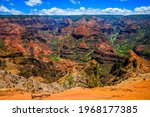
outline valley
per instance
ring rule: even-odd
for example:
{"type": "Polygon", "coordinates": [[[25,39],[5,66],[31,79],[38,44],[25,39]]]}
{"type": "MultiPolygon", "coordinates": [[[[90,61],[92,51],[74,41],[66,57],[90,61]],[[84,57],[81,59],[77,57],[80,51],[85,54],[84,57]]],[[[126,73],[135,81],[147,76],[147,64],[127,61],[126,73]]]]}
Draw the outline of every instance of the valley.
{"type": "Polygon", "coordinates": [[[150,15],[131,15],[127,16],[115,15],[102,15],[92,16],[88,15],[74,16],[48,16],[2,15],[0,18],[0,99],[31,99],[32,95],[42,95],[34,99],[150,99],[149,95],[150,73],[150,15]]]}

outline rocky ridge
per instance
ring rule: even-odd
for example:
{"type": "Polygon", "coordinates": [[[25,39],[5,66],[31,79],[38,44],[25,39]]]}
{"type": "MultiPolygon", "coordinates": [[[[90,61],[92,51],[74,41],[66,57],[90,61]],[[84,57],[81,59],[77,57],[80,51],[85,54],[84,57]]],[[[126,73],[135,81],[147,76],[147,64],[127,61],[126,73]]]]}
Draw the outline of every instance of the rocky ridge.
{"type": "Polygon", "coordinates": [[[149,16],[148,16],[141,20],[140,18],[132,16],[131,17],[125,16],[111,16],[107,17],[97,16],[85,16],[72,18],[64,17],[53,18],[41,16],[37,17],[25,17],[21,18],[17,17],[4,18],[0,18],[0,70],[1,68],[0,77],[1,81],[0,88],[19,88],[27,91],[36,92],[46,92],[48,91],[53,92],[58,91],[56,92],[75,87],[80,87],[89,88],[100,87],[110,85],[115,85],[120,82],[133,76],[137,76],[142,73],[147,73],[150,71],[149,58],[149,36],[148,38],[149,30],[149,16]],[[148,60],[144,60],[145,57],[148,60]]]}

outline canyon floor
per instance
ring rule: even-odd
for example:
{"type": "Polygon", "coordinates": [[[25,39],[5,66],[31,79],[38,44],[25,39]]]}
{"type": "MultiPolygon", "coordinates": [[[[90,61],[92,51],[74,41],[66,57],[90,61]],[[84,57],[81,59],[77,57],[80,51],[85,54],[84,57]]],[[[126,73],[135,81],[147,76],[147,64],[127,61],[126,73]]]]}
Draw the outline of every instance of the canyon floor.
{"type": "MultiPolygon", "coordinates": [[[[70,89],[60,93],[56,93],[49,96],[38,97],[38,96],[33,99],[41,100],[149,100],[150,98],[150,73],[147,74],[142,74],[136,77],[126,80],[119,84],[115,86],[111,86],[92,88],[93,89],[81,88],[79,87],[70,89]]],[[[32,99],[31,93],[29,93],[15,89],[1,89],[0,92],[0,100],[32,100],[33,98],[32,99]]]]}

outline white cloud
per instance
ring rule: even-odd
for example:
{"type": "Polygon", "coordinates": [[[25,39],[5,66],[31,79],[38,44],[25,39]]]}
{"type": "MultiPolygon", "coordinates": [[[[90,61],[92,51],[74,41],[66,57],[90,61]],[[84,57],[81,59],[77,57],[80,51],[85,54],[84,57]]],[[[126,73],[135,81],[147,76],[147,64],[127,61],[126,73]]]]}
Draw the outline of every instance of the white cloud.
{"type": "Polygon", "coordinates": [[[80,1],[75,0],[71,0],[69,1],[73,4],[80,4],[80,1]]]}
{"type": "Polygon", "coordinates": [[[30,14],[45,15],[101,15],[106,14],[110,15],[108,14],[113,15],[111,14],[116,15],[127,15],[132,14],[132,11],[130,10],[125,9],[113,8],[100,9],[96,9],[81,7],[78,9],[69,9],[71,8],[66,9],[62,9],[54,7],[55,8],[48,9],[36,10],[32,10],[30,14]]]}
{"type": "Polygon", "coordinates": [[[138,7],[133,10],[126,9],[116,8],[111,8],[101,9],[97,9],[89,8],[81,7],[78,9],[72,9],[70,8],[64,9],[54,7],[49,9],[36,10],[38,9],[31,10],[30,14],[41,15],[105,15],[103,14],[110,15],[125,15],[140,14],[150,14],[150,6],[141,6],[143,7],[138,7]]]}
{"type": "Polygon", "coordinates": [[[150,14],[150,6],[141,6],[143,7],[138,7],[134,9],[134,13],[137,14],[150,14]]]}
{"type": "Polygon", "coordinates": [[[32,7],[33,6],[39,5],[42,4],[42,0],[28,0],[30,1],[26,1],[25,4],[32,7]]]}
{"type": "Polygon", "coordinates": [[[127,9],[113,8],[107,8],[101,11],[105,14],[112,14],[121,15],[125,15],[132,14],[132,11],[127,9]]]}
{"type": "Polygon", "coordinates": [[[3,6],[0,6],[0,12],[9,12],[10,10],[3,6]]]}
{"type": "Polygon", "coordinates": [[[23,14],[23,12],[13,9],[12,10],[11,8],[10,13],[14,15],[19,15],[23,14]]]}
{"type": "Polygon", "coordinates": [[[24,14],[22,12],[14,9],[9,9],[4,6],[0,6],[0,15],[2,11],[2,13],[6,13],[14,15],[19,15],[24,14]]]}
{"type": "MultiPolygon", "coordinates": [[[[78,9],[74,9],[70,8],[64,9],[54,7],[49,9],[44,9],[40,10],[34,9],[30,11],[29,15],[106,15],[104,14],[109,15],[124,15],[141,14],[149,14],[150,16],[150,6],[140,6],[142,7],[137,7],[133,10],[117,8],[111,8],[101,9],[97,9],[81,7],[78,9]]],[[[0,6],[0,13],[5,13],[17,15],[23,14],[25,14],[20,11],[13,9],[9,9],[4,6],[0,6]]]]}

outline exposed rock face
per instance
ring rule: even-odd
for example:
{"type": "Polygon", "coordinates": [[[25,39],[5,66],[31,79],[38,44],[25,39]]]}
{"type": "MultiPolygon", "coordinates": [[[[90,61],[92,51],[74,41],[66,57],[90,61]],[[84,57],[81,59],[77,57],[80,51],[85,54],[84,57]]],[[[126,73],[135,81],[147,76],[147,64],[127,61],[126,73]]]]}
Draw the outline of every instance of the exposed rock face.
{"type": "Polygon", "coordinates": [[[105,42],[99,44],[95,44],[95,46],[97,50],[96,49],[95,53],[107,55],[105,56],[111,56],[115,55],[115,53],[112,47],[105,42]]]}
{"type": "MultiPolygon", "coordinates": [[[[105,19],[92,16],[94,17],[86,18],[84,17],[74,22],[71,18],[61,18],[39,17],[35,17],[13,18],[4,18],[0,19],[0,39],[3,39],[5,48],[9,53],[14,53],[19,52],[26,56],[34,57],[34,58],[48,62],[51,54],[55,56],[59,56],[75,60],[79,57],[79,60],[88,61],[94,59],[102,63],[108,62],[113,63],[120,59],[111,43],[107,38],[107,36],[112,34],[119,30],[119,34],[117,37],[117,42],[119,43],[126,38],[125,34],[137,33],[137,31],[141,28],[132,20],[122,18],[117,20],[111,23],[110,20],[105,19]],[[78,54],[83,55],[88,55],[88,57],[83,57],[86,59],[80,59],[81,57],[78,56],[78,54]],[[87,52],[84,51],[87,50],[87,52]],[[74,56],[77,55],[77,57],[74,56]]],[[[7,53],[4,50],[3,53],[7,53]]]]}
{"type": "Polygon", "coordinates": [[[98,25],[95,20],[92,19],[88,21],[84,18],[83,18],[78,21],[74,23],[75,28],[74,29],[73,34],[76,38],[78,35],[83,36],[88,36],[86,37],[93,35],[94,34],[98,34],[100,30],[99,29],[98,25]]]}
{"type": "Polygon", "coordinates": [[[3,41],[3,49],[5,54],[8,50],[9,53],[14,53],[19,52],[25,55],[34,56],[36,59],[42,52],[45,55],[50,54],[51,52],[50,48],[44,44],[41,43],[42,39],[41,37],[37,37],[36,34],[37,32],[32,31],[25,28],[25,27],[15,23],[6,23],[6,22],[2,20],[4,22],[0,22],[0,39],[4,40],[3,41]],[[33,39],[36,38],[37,40],[37,41],[33,39]]]}
{"type": "Polygon", "coordinates": [[[149,39],[149,29],[150,23],[149,17],[140,19],[141,18],[134,18],[134,16],[96,16],[74,17],[65,16],[59,17],[50,17],[42,16],[28,17],[26,16],[21,18],[16,17],[4,18],[0,18],[0,69],[10,71],[14,68],[18,72],[14,72],[18,75],[16,75],[3,71],[2,72],[0,78],[0,88],[19,88],[30,91],[42,91],[49,92],[61,91],[63,86],[64,88],[81,87],[95,87],[99,86],[112,85],[128,77],[133,73],[135,74],[149,72],[150,70],[149,62],[142,59],[139,55],[149,59],[149,39]],[[129,50],[134,50],[136,54],[132,51],[130,53],[131,57],[127,58],[123,57],[128,55],[129,50]],[[110,69],[113,64],[110,74],[109,73],[110,69]],[[40,80],[44,80],[44,82],[40,82],[40,80]],[[34,77],[38,77],[37,79],[34,77]]]}
{"type": "Polygon", "coordinates": [[[145,58],[150,59],[150,45],[139,45],[138,47],[137,45],[136,51],[139,55],[144,57],[145,58]]]}
{"type": "MultiPolygon", "coordinates": [[[[10,48],[8,51],[12,50],[17,52],[18,51],[28,56],[32,56],[36,58],[41,60],[48,61],[48,59],[49,55],[53,53],[61,54],[64,58],[69,58],[63,53],[69,53],[73,56],[72,51],[73,50],[67,50],[61,49],[61,53],[59,53],[58,49],[54,49],[59,46],[60,49],[60,44],[70,46],[69,41],[70,36],[66,37],[64,36],[67,34],[71,34],[73,39],[79,39],[84,41],[81,43],[75,42],[77,41],[70,40],[76,47],[74,50],[79,52],[81,55],[82,51],[76,49],[78,47],[81,49],[88,49],[98,55],[99,54],[107,55],[107,57],[109,57],[116,56],[115,52],[113,48],[111,48],[111,45],[104,36],[99,28],[99,24],[97,23],[101,23],[101,19],[92,18],[88,20],[86,18],[82,18],[74,23],[71,19],[66,18],[62,19],[55,19],[43,17],[37,18],[32,17],[34,18],[29,18],[17,19],[19,18],[1,19],[1,23],[0,28],[1,28],[0,35],[0,39],[4,38],[4,41],[6,48],[10,48]],[[109,49],[100,48],[103,46],[104,47],[109,47],[109,49]],[[93,51],[93,47],[96,51],[93,51]],[[54,43],[51,42],[53,41],[54,43]],[[100,45],[101,47],[98,46],[100,45]]],[[[109,26],[105,25],[104,26],[105,28],[109,28],[109,26]]],[[[96,57],[92,57],[97,60],[98,58],[96,57]]],[[[69,47],[68,49],[72,48],[73,47],[69,47]]]]}
{"type": "Polygon", "coordinates": [[[137,71],[141,73],[149,73],[150,69],[150,61],[148,61],[137,55],[135,52],[131,51],[130,52],[131,56],[130,61],[133,61],[133,66],[135,66],[137,71]]]}
{"type": "Polygon", "coordinates": [[[78,47],[81,49],[89,50],[87,49],[89,49],[88,45],[84,42],[81,42],[78,47]]]}
{"type": "Polygon", "coordinates": [[[50,62],[46,63],[42,61],[37,60],[32,58],[23,58],[19,60],[14,61],[17,62],[18,68],[21,72],[20,71],[20,75],[25,77],[28,78],[32,76],[37,76],[45,78],[47,81],[47,82],[51,83],[56,81],[62,77],[67,73],[67,69],[62,69],[58,67],[57,68],[57,63],[53,62],[50,62]]]}
{"type": "Polygon", "coordinates": [[[129,24],[131,25],[127,25],[120,33],[121,34],[126,33],[130,34],[131,33],[137,33],[137,32],[139,29],[138,25],[134,24],[129,24]]]}
{"type": "Polygon", "coordinates": [[[62,88],[59,84],[55,83],[50,84],[44,83],[42,83],[38,81],[31,79],[33,78],[28,78],[28,79],[24,77],[16,75],[14,75],[3,70],[0,70],[0,88],[14,88],[23,90],[31,92],[50,92],[48,93],[60,92],[64,90],[63,87],[62,88]]]}
{"type": "Polygon", "coordinates": [[[107,24],[105,24],[102,29],[101,29],[103,33],[110,34],[114,32],[114,31],[113,27],[107,24]]]}
{"type": "Polygon", "coordinates": [[[135,49],[135,52],[139,55],[147,59],[150,59],[150,33],[146,33],[148,34],[145,34],[141,42],[141,43],[138,44],[135,49]]]}
{"type": "Polygon", "coordinates": [[[103,85],[100,80],[99,78],[100,78],[98,71],[99,69],[99,65],[96,61],[92,60],[94,61],[90,61],[88,64],[84,65],[75,65],[72,70],[65,75],[65,76],[58,80],[58,83],[62,85],[63,87],[67,89],[69,88],[76,87],[80,87],[91,88],[100,86],[104,86],[103,85]]]}
{"type": "Polygon", "coordinates": [[[149,73],[150,69],[150,61],[148,61],[142,58],[136,54],[131,49],[130,54],[130,58],[127,58],[119,63],[114,64],[110,73],[112,74],[120,77],[121,76],[128,78],[131,74],[132,77],[132,73],[135,73],[137,75],[141,73],[149,73]]]}
{"type": "Polygon", "coordinates": [[[78,26],[82,24],[87,24],[87,21],[85,17],[82,18],[74,23],[75,26],[78,26]]]}

